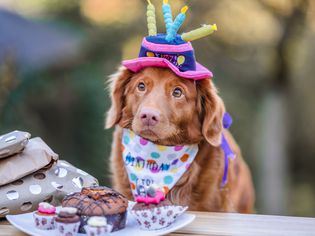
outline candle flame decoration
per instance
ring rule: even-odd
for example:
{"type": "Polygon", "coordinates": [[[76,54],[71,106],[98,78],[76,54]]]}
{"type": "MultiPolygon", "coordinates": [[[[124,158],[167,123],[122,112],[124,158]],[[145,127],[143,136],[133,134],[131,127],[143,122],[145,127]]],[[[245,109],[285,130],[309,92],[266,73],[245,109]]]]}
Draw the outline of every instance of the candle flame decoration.
{"type": "Polygon", "coordinates": [[[181,8],[181,13],[185,14],[188,9],[188,6],[183,6],[185,7],[181,8]]]}
{"type": "MultiPolygon", "coordinates": [[[[186,13],[189,7],[187,6],[182,7],[180,13],[176,17],[173,22],[171,8],[168,0],[163,0],[163,4],[162,8],[163,12],[164,20],[166,28],[166,35],[165,39],[169,42],[175,40],[177,32],[183,23],[186,17],[186,13]]],[[[217,24],[211,25],[202,25],[201,27],[186,33],[183,33],[181,36],[182,39],[187,42],[202,38],[211,34],[217,31],[217,24]]],[[[153,36],[157,35],[155,8],[151,1],[147,0],[148,4],[147,9],[147,18],[148,30],[149,36],[153,36]]]]}

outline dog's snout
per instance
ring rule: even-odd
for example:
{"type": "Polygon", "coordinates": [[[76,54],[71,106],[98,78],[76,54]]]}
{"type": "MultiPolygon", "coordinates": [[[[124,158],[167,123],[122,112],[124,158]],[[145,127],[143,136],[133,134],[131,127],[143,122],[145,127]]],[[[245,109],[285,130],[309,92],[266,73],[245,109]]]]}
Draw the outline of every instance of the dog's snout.
{"type": "Polygon", "coordinates": [[[154,126],[158,123],[160,119],[160,115],[158,111],[152,109],[146,108],[145,108],[141,110],[140,114],[140,118],[144,126],[145,125],[150,126],[154,126]]]}

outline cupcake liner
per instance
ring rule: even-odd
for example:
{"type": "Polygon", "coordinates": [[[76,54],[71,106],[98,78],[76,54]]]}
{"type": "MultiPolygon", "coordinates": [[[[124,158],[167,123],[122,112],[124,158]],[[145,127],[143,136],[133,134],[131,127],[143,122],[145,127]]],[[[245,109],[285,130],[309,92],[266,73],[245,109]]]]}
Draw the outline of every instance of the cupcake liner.
{"type": "Polygon", "coordinates": [[[59,236],[75,236],[78,232],[80,224],[80,222],[72,223],[55,222],[56,226],[56,235],[59,236]]]}
{"type": "Polygon", "coordinates": [[[101,227],[92,227],[88,225],[84,226],[84,228],[86,232],[87,236],[101,236],[106,235],[106,234],[111,232],[113,227],[112,226],[108,224],[107,226],[101,227]]]}
{"type": "Polygon", "coordinates": [[[164,228],[170,225],[175,221],[177,217],[184,213],[188,208],[187,206],[163,206],[161,207],[157,207],[149,209],[141,210],[132,210],[131,213],[136,219],[141,229],[148,230],[156,230],[164,228]]]}
{"type": "MultiPolygon", "coordinates": [[[[104,216],[106,219],[108,224],[112,226],[112,232],[120,230],[124,228],[125,228],[127,219],[127,210],[126,212],[109,215],[104,215],[104,216]]],[[[87,216],[81,215],[80,217],[81,223],[79,231],[81,233],[86,233],[85,227],[87,224],[87,222],[91,216],[87,216]]]]}
{"type": "Polygon", "coordinates": [[[55,229],[55,219],[56,215],[40,215],[35,212],[34,211],[33,216],[35,224],[36,227],[42,230],[50,230],[55,229]]]}

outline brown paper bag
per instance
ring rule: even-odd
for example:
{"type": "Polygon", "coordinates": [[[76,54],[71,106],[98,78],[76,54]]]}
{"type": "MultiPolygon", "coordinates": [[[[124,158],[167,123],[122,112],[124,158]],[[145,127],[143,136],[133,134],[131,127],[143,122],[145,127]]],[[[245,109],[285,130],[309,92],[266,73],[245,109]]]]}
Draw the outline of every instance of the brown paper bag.
{"type": "Polygon", "coordinates": [[[58,160],[58,155],[52,151],[42,139],[37,137],[29,140],[29,142],[24,149],[23,152],[17,154],[0,160],[0,186],[10,183],[25,176],[38,170],[43,168],[43,167],[51,165],[58,160]]]}
{"type": "Polygon", "coordinates": [[[61,200],[68,194],[72,192],[76,192],[80,191],[82,187],[94,186],[98,185],[98,181],[94,177],[64,161],[59,160],[59,161],[51,166],[49,166],[18,180],[0,187],[0,217],[4,217],[7,214],[17,214],[24,213],[36,210],[40,202],[45,201],[51,203],[56,206],[61,204],[61,200]]]}

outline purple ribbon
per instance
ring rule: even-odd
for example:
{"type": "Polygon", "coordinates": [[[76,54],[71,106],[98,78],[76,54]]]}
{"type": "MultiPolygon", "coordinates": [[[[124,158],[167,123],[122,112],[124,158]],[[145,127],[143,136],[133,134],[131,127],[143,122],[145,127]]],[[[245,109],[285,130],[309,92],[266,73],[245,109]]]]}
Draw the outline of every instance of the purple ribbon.
{"type": "MultiPolygon", "coordinates": [[[[221,183],[221,187],[223,187],[226,185],[227,181],[228,173],[228,169],[229,159],[231,159],[235,158],[235,154],[230,147],[224,135],[225,134],[222,134],[221,147],[224,153],[224,173],[223,178],[221,183]]],[[[225,112],[223,118],[223,125],[224,129],[228,129],[231,125],[233,121],[232,118],[229,113],[225,112]]]]}

